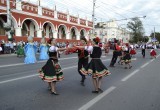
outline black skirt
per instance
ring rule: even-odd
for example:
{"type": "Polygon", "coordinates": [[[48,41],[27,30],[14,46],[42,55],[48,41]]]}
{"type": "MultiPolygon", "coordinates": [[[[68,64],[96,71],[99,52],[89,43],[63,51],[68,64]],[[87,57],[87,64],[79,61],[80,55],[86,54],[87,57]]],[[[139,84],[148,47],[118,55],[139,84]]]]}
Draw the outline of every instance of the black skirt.
{"type": "Polygon", "coordinates": [[[129,53],[127,53],[123,56],[122,61],[122,62],[126,63],[130,63],[131,61],[131,57],[129,53]]]}
{"type": "Polygon", "coordinates": [[[39,77],[43,79],[42,80],[46,81],[47,82],[60,81],[64,79],[63,73],[61,68],[60,64],[59,64],[57,59],[54,59],[50,58],[46,63],[39,71],[39,77]]]}
{"type": "Polygon", "coordinates": [[[111,74],[110,73],[106,66],[102,63],[101,59],[97,58],[98,59],[94,58],[96,59],[93,58],[88,65],[84,67],[81,69],[80,70],[82,74],[87,75],[92,75],[93,78],[96,78],[104,76],[111,74]]]}

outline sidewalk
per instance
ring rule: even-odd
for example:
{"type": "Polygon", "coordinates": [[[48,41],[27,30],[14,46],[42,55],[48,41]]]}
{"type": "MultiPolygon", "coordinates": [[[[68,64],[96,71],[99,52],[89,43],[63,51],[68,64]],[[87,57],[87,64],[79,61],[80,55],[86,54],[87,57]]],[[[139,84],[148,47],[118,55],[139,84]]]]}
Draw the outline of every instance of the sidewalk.
{"type": "Polygon", "coordinates": [[[13,53],[11,54],[0,54],[0,57],[4,57],[11,56],[16,56],[18,54],[13,53]]]}

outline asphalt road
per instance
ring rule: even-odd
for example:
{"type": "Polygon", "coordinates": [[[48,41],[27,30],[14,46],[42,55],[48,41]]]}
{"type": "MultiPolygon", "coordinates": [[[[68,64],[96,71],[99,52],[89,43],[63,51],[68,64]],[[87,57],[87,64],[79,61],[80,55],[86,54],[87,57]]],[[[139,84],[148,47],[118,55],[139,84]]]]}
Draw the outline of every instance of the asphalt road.
{"type": "MultiPolygon", "coordinates": [[[[37,70],[43,66],[46,61],[39,61],[35,64],[25,65],[23,62],[24,58],[18,58],[14,55],[4,56],[0,56],[0,110],[88,110],[149,110],[160,110],[160,85],[160,70],[159,72],[160,64],[160,58],[159,56],[155,59],[150,59],[149,50],[147,50],[146,54],[146,58],[142,58],[140,51],[139,50],[137,54],[132,60],[132,69],[124,69],[124,66],[116,64],[114,68],[108,67],[111,58],[111,53],[107,56],[103,55],[102,60],[105,65],[109,68],[112,74],[109,76],[103,78],[102,87],[104,91],[103,93],[95,94],[91,93],[93,86],[91,77],[88,75],[84,86],[80,86],[80,76],[77,71],[77,54],[66,55],[62,55],[60,59],[61,66],[62,66],[65,78],[64,81],[57,83],[57,90],[60,95],[56,96],[51,94],[50,93],[47,88],[47,83],[43,82],[38,76],[37,70]]],[[[160,51],[157,51],[158,55],[159,55],[160,51]]]]}

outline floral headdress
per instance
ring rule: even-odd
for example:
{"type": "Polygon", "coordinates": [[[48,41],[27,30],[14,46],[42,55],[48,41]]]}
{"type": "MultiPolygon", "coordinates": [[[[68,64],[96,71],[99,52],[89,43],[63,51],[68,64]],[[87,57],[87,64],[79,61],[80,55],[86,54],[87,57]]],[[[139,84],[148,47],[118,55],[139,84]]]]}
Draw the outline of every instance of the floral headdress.
{"type": "Polygon", "coordinates": [[[93,40],[97,45],[100,41],[100,38],[98,37],[94,38],[93,40]]]}

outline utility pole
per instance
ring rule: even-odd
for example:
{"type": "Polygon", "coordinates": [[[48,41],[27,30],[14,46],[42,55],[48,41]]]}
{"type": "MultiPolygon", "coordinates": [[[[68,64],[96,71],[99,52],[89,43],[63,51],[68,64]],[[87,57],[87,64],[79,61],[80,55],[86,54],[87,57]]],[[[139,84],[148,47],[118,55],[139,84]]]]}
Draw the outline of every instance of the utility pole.
{"type": "Polygon", "coordinates": [[[95,34],[95,29],[94,25],[95,21],[95,4],[96,0],[93,0],[93,7],[92,20],[93,24],[92,31],[93,37],[95,34]]]}
{"type": "Polygon", "coordinates": [[[154,40],[155,38],[155,26],[154,28],[154,40]]]}

